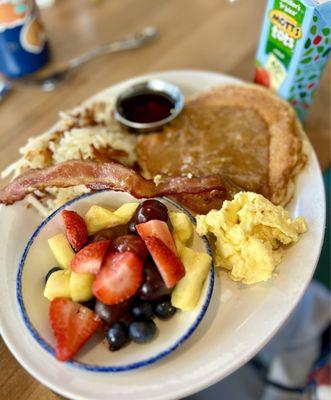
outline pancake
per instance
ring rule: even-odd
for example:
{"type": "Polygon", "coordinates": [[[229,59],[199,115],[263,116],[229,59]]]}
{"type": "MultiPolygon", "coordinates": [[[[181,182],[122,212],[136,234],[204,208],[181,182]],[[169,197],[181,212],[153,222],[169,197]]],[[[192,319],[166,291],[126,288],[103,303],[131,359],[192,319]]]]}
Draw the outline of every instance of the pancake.
{"type": "MultiPolygon", "coordinates": [[[[181,115],[161,131],[139,136],[137,148],[137,159],[143,175],[147,178],[152,178],[158,175],[175,176],[180,175],[189,176],[202,176],[212,174],[220,174],[226,177],[232,189],[228,191],[228,197],[232,197],[235,192],[241,190],[251,191],[262,194],[276,204],[285,204],[291,197],[293,193],[292,179],[304,164],[306,159],[302,150],[302,129],[291,106],[266,89],[255,85],[229,85],[214,89],[188,101],[181,115]]],[[[199,195],[181,195],[176,198],[192,210],[201,213],[207,212],[211,209],[220,207],[225,198],[223,194],[215,192],[199,195]]]]}

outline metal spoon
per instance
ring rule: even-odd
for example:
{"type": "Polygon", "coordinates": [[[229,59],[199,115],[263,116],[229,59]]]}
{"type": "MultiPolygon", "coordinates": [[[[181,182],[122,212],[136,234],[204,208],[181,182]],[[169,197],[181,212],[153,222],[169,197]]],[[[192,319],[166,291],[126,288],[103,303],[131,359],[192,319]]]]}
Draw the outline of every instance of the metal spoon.
{"type": "Polygon", "coordinates": [[[142,31],[129,35],[127,38],[106,44],[93,49],[71,60],[66,67],[54,72],[47,76],[39,78],[35,77],[22,78],[14,81],[10,80],[10,83],[14,85],[17,84],[31,85],[39,87],[42,91],[52,91],[67,78],[71,72],[92,59],[99,56],[137,48],[149,42],[155,38],[157,34],[157,31],[155,27],[145,27],[142,31]]]}

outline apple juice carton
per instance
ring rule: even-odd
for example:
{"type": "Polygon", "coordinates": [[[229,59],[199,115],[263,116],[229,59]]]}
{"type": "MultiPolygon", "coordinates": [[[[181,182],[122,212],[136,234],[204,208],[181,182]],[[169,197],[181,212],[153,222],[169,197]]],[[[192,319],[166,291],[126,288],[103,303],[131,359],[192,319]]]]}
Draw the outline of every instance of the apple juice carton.
{"type": "Polygon", "coordinates": [[[297,112],[299,116],[303,120],[312,101],[313,95],[318,86],[322,72],[329,58],[331,49],[331,0],[268,0],[256,58],[255,82],[269,87],[275,91],[282,97],[290,102],[297,112]]]}

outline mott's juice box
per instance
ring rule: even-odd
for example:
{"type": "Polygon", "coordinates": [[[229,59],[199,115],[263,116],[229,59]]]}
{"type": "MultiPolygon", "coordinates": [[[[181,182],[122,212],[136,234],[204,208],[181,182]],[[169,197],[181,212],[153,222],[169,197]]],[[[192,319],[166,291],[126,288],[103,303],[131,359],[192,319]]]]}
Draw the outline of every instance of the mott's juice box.
{"type": "Polygon", "coordinates": [[[278,92],[280,96],[289,101],[296,110],[300,118],[304,119],[311,103],[313,95],[318,86],[322,72],[329,58],[331,49],[331,0],[268,0],[257,55],[256,63],[255,82],[262,84],[278,92]]]}
{"type": "Polygon", "coordinates": [[[48,61],[49,55],[46,37],[43,27],[40,20],[38,9],[34,0],[0,0],[0,72],[6,76],[12,78],[17,78],[34,72],[40,68],[48,61]]]}

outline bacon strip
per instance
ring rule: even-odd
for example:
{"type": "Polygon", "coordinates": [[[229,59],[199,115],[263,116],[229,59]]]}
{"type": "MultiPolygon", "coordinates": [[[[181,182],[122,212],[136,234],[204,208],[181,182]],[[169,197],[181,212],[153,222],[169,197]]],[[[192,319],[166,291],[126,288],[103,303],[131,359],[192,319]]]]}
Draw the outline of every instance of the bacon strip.
{"type": "Polygon", "coordinates": [[[56,187],[63,188],[83,184],[92,189],[92,190],[111,189],[118,191],[125,191],[130,193],[137,198],[180,194],[184,193],[191,194],[206,192],[213,190],[218,190],[223,191],[226,195],[227,187],[225,181],[220,175],[213,175],[195,178],[179,177],[163,178],[157,186],[152,180],[146,180],[138,173],[118,163],[101,163],[90,161],[69,161],[43,169],[33,169],[23,174],[10,183],[0,191],[0,203],[9,205],[21,200],[30,193],[37,189],[42,190],[48,187],[56,187]]]}

